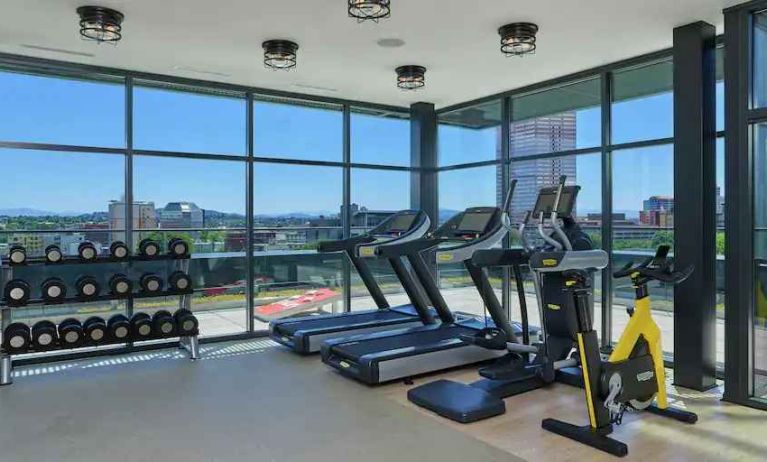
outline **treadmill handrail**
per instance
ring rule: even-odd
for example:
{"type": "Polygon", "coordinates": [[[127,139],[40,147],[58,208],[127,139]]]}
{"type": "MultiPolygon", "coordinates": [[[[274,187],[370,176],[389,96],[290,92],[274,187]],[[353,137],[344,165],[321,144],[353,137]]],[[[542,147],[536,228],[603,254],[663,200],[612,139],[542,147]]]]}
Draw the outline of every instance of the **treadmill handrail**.
{"type": "Polygon", "coordinates": [[[353,252],[359,244],[365,244],[376,241],[376,238],[371,235],[363,234],[364,235],[354,236],[349,238],[338,240],[320,241],[317,248],[318,252],[327,253],[344,251],[353,252]]]}
{"type": "Polygon", "coordinates": [[[476,266],[481,268],[488,267],[505,267],[519,265],[527,265],[529,261],[530,255],[525,249],[487,249],[476,251],[472,257],[472,263],[476,266]]]}
{"type": "Polygon", "coordinates": [[[381,247],[397,245],[422,239],[431,227],[431,221],[427,215],[423,214],[423,219],[419,225],[405,233],[391,239],[383,240],[376,239],[372,242],[362,243],[356,247],[356,252],[359,257],[369,257],[381,255],[376,250],[381,247]]]}
{"type": "Polygon", "coordinates": [[[438,262],[459,262],[471,260],[474,253],[480,250],[485,250],[500,244],[503,239],[507,234],[507,230],[500,220],[493,228],[493,229],[480,237],[452,247],[438,249],[435,257],[438,262]]]}
{"type": "Polygon", "coordinates": [[[375,249],[376,255],[387,258],[396,258],[419,253],[437,246],[446,240],[429,237],[423,237],[421,238],[399,243],[379,246],[375,249]]]}

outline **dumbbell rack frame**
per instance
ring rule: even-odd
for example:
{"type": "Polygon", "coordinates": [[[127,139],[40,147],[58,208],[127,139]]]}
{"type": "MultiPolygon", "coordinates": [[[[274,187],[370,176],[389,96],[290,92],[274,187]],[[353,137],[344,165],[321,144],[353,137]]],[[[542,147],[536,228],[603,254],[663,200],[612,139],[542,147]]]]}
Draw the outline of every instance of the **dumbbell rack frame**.
{"type": "MultiPolygon", "coordinates": [[[[84,261],[76,257],[66,257],[59,262],[51,263],[42,257],[28,258],[23,264],[12,264],[5,258],[0,259],[0,268],[3,284],[13,279],[13,273],[15,268],[34,266],[52,266],[109,263],[121,263],[130,264],[134,262],[161,261],[171,261],[175,263],[173,270],[183,271],[188,274],[189,268],[190,256],[182,257],[164,254],[153,257],[149,257],[138,255],[120,259],[111,257],[99,257],[93,260],[84,261]]],[[[47,302],[42,299],[30,299],[26,304],[18,306],[7,304],[5,300],[0,300],[0,314],[2,321],[0,328],[3,333],[11,321],[11,311],[25,309],[30,306],[53,306],[71,303],[76,303],[117,300],[123,300],[173,296],[179,296],[179,309],[187,309],[191,311],[191,300],[194,290],[190,289],[186,291],[165,290],[157,293],[149,293],[133,292],[126,296],[105,295],[94,297],[68,297],[56,302],[47,302]]],[[[0,349],[0,386],[13,384],[13,367],[12,354],[0,349]]],[[[179,336],[179,347],[188,352],[190,360],[198,360],[200,356],[198,332],[193,335],[179,336]]],[[[44,351],[69,351],[84,347],[93,347],[87,344],[80,347],[72,348],[54,348],[44,351]]],[[[26,354],[37,352],[31,350],[26,354]]]]}

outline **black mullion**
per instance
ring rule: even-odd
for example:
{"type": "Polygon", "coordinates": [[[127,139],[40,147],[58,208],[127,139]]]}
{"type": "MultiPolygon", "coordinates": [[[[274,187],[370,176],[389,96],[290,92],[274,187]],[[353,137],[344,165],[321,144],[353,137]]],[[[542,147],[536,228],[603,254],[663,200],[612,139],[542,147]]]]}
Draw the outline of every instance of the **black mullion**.
{"type": "Polygon", "coordinates": [[[613,249],[612,196],[612,183],[613,179],[612,170],[612,153],[610,146],[612,139],[612,116],[611,112],[612,96],[612,72],[604,72],[601,76],[601,141],[602,193],[602,248],[608,255],[608,266],[602,270],[602,294],[601,347],[606,348],[611,348],[612,330],[612,293],[613,289],[612,272],[613,249]]]}

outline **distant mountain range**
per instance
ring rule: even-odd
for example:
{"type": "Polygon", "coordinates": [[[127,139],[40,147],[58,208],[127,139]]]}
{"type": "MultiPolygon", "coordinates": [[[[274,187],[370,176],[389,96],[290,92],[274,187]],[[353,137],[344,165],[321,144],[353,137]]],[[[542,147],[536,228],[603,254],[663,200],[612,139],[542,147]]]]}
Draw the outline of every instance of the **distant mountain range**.
{"type": "MultiPolygon", "coordinates": [[[[89,215],[92,213],[77,212],[73,211],[53,212],[30,208],[10,208],[6,209],[0,209],[0,216],[26,216],[39,217],[52,216],[69,217],[83,215],[89,215]]],[[[91,212],[95,214],[100,212],[91,212]]]]}

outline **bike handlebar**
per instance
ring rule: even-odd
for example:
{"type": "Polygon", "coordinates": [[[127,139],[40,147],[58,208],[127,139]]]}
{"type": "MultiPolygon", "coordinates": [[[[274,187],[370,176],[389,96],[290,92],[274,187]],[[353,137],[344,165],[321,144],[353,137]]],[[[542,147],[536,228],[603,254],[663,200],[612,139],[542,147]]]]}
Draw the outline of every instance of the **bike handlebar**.
{"type": "Polygon", "coordinates": [[[694,266],[690,265],[681,270],[674,270],[673,265],[673,260],[664,257],[660,259],[649,257],[639,264],[635,266],[630,262],[617,271],[612,274],[616,278],[620,278],[629,276],[633,279],[639,276],[649,279],[672,284],[678,284],[686,280],[694,271],[694,266]]]}

